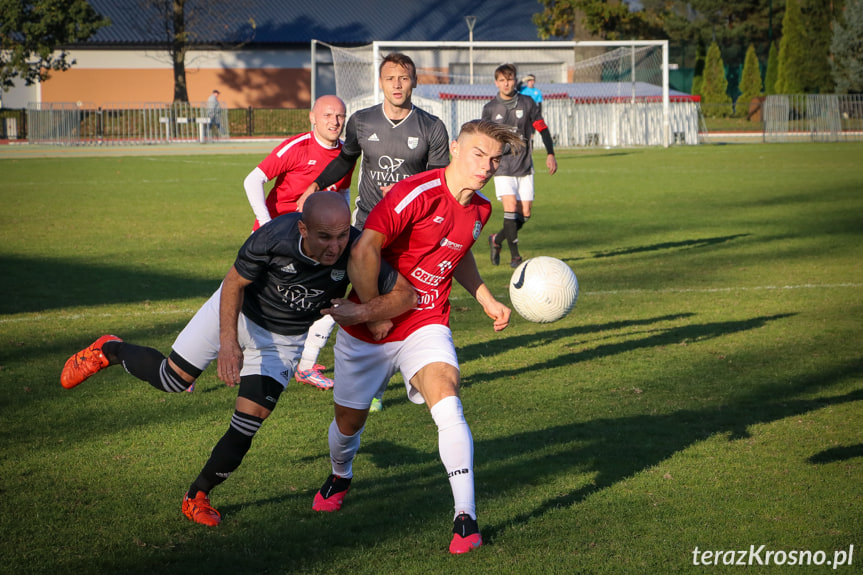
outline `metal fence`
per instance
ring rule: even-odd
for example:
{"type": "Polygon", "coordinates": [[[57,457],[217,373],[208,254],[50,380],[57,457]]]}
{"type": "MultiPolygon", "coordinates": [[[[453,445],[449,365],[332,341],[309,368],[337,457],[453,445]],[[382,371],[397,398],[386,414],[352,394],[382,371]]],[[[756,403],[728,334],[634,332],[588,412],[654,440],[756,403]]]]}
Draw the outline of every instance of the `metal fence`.
{"type": "Polygon", "coordinates": [[[772,95],[767,97],[764,106],[764,141],[771,142],[816,141],[820,142],[863,141],[863,95],[772,95]]]}
{"type": "Polygon", "coordinates": [[[208,112],[207,103],[151,103],[113,104],[99,107],[84,103],[30,103],[27,110],[28,139],[31,143],[65,145],[114,145],[180,142],[206,142],[230,137],[227,110],[221,109],[214,113],[208,112]]]}
{"type": "MultiPolygon", "coordinates": [[[[26,110],[0,109],[0,138],[61,145],[114,145],[175,142],[207,142],[231,137],[288,137],[309,129],[309,109],[222,108],[216,125],[207,113],[206,103],[172,103],[116,104],[99,107],[86,104],[56,103],[31,104],[26,110]]],[[[660,110],[652,103],[576,103],[568,99],[545,102],[543,111],[558,147],[656,145],[655,136],[662,133],[660,110]]],[[[762,109],[762,121],[754,122],[748,134],[756,133],[768,142],[819,141],[827,142],[863,140],[863,95],[783,95],[767,97],[762,109]]],[[[672,102],[670,108],[670,143],[687,145],[710,140],[704,117],[697,103],[672,102]]],[[[442,118],[450,131],[458,130],[460,121],[479,116],[483,101],[434,101],[416,97],[417,104],[442,118]]],[[[730,120],[713,120],[730,124],[711,129],[736,131],[740,128],[730,120]]],[[[368,106],[371,102],[350,102],[348,108],[368,106]]],[[[537,138],[536,147],[541,150],[541,142],[537,138]]]]}
{"type": "MultiPolygon", "coordinates": [[[[664,116],[662,102],[649,99],[596,99],[587,101],[566,97],[545,97],[542,106],[542,114],[554,139],[555,146],[560,148],[661,146],[665,144],[664,131],[664,116]]],[[[481,117],[483,107],[489,99],[472,97],[449,97],[445,99],[414,96],[412,101],[418,106],[442,119],[451,137],[455,137],[463,123],[481,117]]],[[[694,145],[699,143],[699,135],[703,124],[699,104],[692,101],[671,101],[669,108],[668,145],[694,145]]],[[[372,95],[346,102],[348,115],[375,103],[372,95]]],[[[537,133],[533,148],[543,150],[541,138],[537,133]]]]}

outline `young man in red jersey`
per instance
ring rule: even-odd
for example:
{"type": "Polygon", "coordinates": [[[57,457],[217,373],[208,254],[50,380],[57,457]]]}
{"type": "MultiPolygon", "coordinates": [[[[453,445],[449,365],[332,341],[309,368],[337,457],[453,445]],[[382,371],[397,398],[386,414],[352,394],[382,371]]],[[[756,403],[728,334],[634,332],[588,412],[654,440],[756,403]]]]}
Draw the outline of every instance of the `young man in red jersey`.
{"type": "Polygon", "coordinates": [[[394,267],[412,284],[418,295],[417,307],[395,318],[360,327],[346,326],[340,331],[335,348],[335,417],[329,429],[332,473],[316,496],[312,507],[318,511],[339,511],[353,476],[352,462],[357,451],[373,395],[399,369],[406,383],[408,398],[416,404],[426,403],[438,428],[440,456],[449,478],[456,507],[450,553],[461,554],[483,545],[476,520],[473,467],[473,440],[459,400],[459,367],[449,323],[449,296],[454,278],[478,301],[498,332],[508,326],[511,310],[495,299],[481,278],[471,248],[491,214],[491,203],[478,192],[495,173],[507,146],[516,149],[523,145],[520,137],[507,127],[477,119],[464,125],[457,140],[451,143],[452,162],[445,168],[431,170],[398,182],[371,211],[351,254],[352,300],[365,302],[379,294],[374,281],[383,260],[394,267]],[[384,339],[373,337],[392,324],[384,339]]]}

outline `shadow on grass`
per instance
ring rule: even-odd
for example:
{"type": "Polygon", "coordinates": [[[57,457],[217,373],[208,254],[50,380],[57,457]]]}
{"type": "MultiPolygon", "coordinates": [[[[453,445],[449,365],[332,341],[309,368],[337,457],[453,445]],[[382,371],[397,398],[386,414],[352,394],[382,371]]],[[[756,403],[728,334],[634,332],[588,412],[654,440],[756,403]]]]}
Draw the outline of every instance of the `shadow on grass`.
{"type": "MultiPolygon", "coordinates": [[[[552,359],[516,369],[504,369],[467,376],[462,379],[461,387],[468,387],[481,381],[516,376],[528,377],[532,370],[567,366],[583,361],[598,359],[645,348],[657,347],[694,341],[702,341],[762,327],[769,322],[788,317],[795,314],[779,314],[753,318],[747,320],[694,324],[663,329],[659,328],[648,330],[645,337],[596,346],[590,349],[568,353],[559,353],[552,359]]],[[[501,339],[492,344],[485,343],[468,346],[460,349],[460,357],[467,361],[486,354],[490,348],[507,350],[519,347],[528,347],[575,336],[587,333],[645,325],[682,318],[688,314],[680,314],[642,320],[616,322],[612,324],[599,324],[591,326],[578,326],[545,331],[540,336],[536,334],[527,334],[501,339]],[[539,336],[544,340],[538,342],[539,336]]]]}
{"type": "MultiPolygon", "coordinates": [[[[596,492],[661,462],[696,443],[712,436],[726,434],[730,441],[749,437],[748,427],[768,423],[831,406],[863,400],[863,388],[841,396],[801,400],[788,399],[789,396],[817,388],[824,388],[851,377],[859,377],[863,372],[863,357],[830,372],[804,377],[782,391],[771,390],[769,385],[756,389],[750,397],[734,403],[700,410],[684,410],[662,415],[640,415],[620,418],[598,419],[587,422],[550,428],[489,441],[477,447],[477,452],[488,458],[488,468],[495,476],[495,491],[517,489],[526,481],[540,482],[545,474],[551,476],[561,472],[562,462],[572,462],[564,466],[595,473],[595,481],[579,489],[554,497],[514,518],[512,524],[526,523],[554,509],[571,507],[596,492]],[[550,455],[530,458],[529,464],[522,463],[512,464],[494,457],[501,450],[511,450],[511,445],[532,445],[550,441],[562,444],[572,443],[577,447],[550,455]]],[[[826,456],[819,454],[813,458],[850,457],[860,455],[861,446],[855,446],[826,456]]],[[[491,526],[485,530],[490,541],[507,527],[491,526]]]]}
{"type": "MultiPolygon", "coordinates": [[[[696,239],[673,242],[664,242],[650,245],[624,248],[601,252],[597,252],[590,258],[606,258],[641,253],[675,249],[703,248],[729,242],[742,237],[746,237],[752,234],[735,234],[735,235],[696,239]]],[[[583,258],[568,258],[564,261],[578,261],[590,259],[588,256],[583,258]]]]}
{"type": "Polygon", "coordinates": [[[814,464],[824,464],[847,460],[860,457],[863,457],[863,444],[855,444],[857,445],[835,447],[820,452],[810,457],[807,462],[814,464]]]}
{"type": "Polygon", "coordinates": [[[217,289],[221,278],[206,279],[198,277],[180,276],[128,267],[119,264],[91,265],[71,262],[62,259],[26,258],[0,256],[0,272],[4,277],[0,290],[0,314],[27,313],[38,312],[67,307],[120,304],[167,299],[178,299],[197,296],[206,297],[217,289]]]}
{"type": "MultiPolygon", "coordinates": [[[[222,510],[225,518],[237,514],[244,507],[253,506],[276,516],[273,520],[260,520],[250,524],[227,522],[215,530],[191,526],[177,530],[184,542],[169,553],[142,551],[112,564],[110,570],[128,573],[179,572],[188,567],[209,565],[211,572],[258,571],[324,570],[362,550],[374,549],[380,542],[440,524],[440,547],[427,550],[445,558],[451,497],[436,449],[425,451],[399,445],[397,438],[377,439],[370,433],[360,451],[377,466],[397,472],[384,478],[357,478],[344,510],[336,514],[316,514],[310,510],[312,493],[292,493],[225,506],[222,510]],[[308,509],[290,516],[277,511],[285,506],[308,509]],[[399,466],[411,467],[399,473],[399,466]]],[[[751,426],[776,421],[829,406],[863,400],[863,389],[832,398],[794,399],[801,394],[828,390],[832,386],[863,373],[863,357],[826,371],[801,375],[792,382],[754,384],[750,395],[728,404],[655,415],[645,414],[595,419],[477,441],[475,445],[478,499],[491,492],[498,498],[522,492],[525,485],[541,483],[565,472],[587,474],[595,479],[588,484],[528,506],[519,514],[496,523],[482,523],[484,538],[490,545],[506,531],[528,523],[556,509],[572,507],[599,491],[655,466],[700,441],[720,434],[730,441],[747,437],[751,426]]],[[[787,315],[771,315],[742,321],[706,323],[662,330],[637,340],[606,345],[585,352],[568,354],[543,365],[558,365],[696,338],[709,338],[755,329],[787,315]]],[[[544,335],[550,339],[603,329],[603,325],[564,328],[544,335]]],[[[829,451],[819,457],[827,461],[860,455],[860,445],[841,451],[829,451]]],[[[536,336],[526,334],[496,343],[493,348],[508,350],[513,345],[530,343],[536,336]]],[[[410,433],[435,433],[428,416],[422,413],[410,433]]],[[[501,370],[486,377],[524,376],[535,368],[531,366],[515,370],[501,370]]],[[[483,343],[465,347],[461,353],[474,358],[488,350],[483,343]]],[[[619,322],[619,326],[647,325],[679,316],[665,316],[634,322],[619,322]]],[[[320,482],[325,478],[329,468],[322,456],[320,482]]],[[[72,571],[85,566],[72,563],[62,566],[72,571]]]]}

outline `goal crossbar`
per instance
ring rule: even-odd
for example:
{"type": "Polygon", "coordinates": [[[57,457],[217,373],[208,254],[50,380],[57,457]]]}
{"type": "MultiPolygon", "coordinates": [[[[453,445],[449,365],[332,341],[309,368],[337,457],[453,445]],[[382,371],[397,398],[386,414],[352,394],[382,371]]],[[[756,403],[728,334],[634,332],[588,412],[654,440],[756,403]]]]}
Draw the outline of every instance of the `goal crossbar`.
{"type": "MultiPolygon", "coordinates": [[[[574,65],[589,66],[592,59],[607,59],[613,69],[617,60],[632,60],[618,66],[626,69],[621,73],[630,77],[626,80],[604,78],[615,75],[613,71],[592,72],[601,76],[601,81],[631,86],[632,104],[651,101],[662,106],[653,113],[654,119],[642,121],[651,125],[656,143],[668,148],[672,139],[671,120],[679,115],[671,109],[672,96],[669,87],[669,60],[667,40],[509,42],[503,41],[377,41],[360,48],[342,48],[312,39],[312,64],[314,76],[316,65],[315,49],[317,44],[328,47],[334,53],[338,51],[352,52],[348,57],[359,75],[340,88],[336,79],[337,92],[346,100],[362,101],[365,105],[380,103],[381,95],[378,80],[378,67],[386,54],[393,51],[406,52],[418,61],[414,54],[436,54],[427,68],[417,63],[421,86],[428,82],[446,84],[474,84],[474,67],[481,65],[485,88],[493,87],[489,74],[493,66],[506,62],[513,62],[514,54],[530,54],[529,65],[539,69],[544,66],[550,70],[567,64],[559,56],[569,51],[570,55],[563,58],[571,63],[579,57],[585,60],[574,65]],[[660,62],[651,55],[650,74],[657,93],[636,97],[636,87],[646,85],[638,76],[643,73],[636,52],[646,49],[661,53],[660,62]],[[450,67],[460,67],[463,73],[457,74],[450,67]],[[547,61],[543,62],[543,54],[548,54],[547,61]],[[361,93],[367,93],[368,97],[359,98],[361,93]],[[367,92],[359,85],[366,86],[367,92]]],[[[559,77],[546,79],[544,84],[537,73],[537,87],[556,89],[558,83],[576,82],[580,86],[598,85],[597,79],[573,79],[572,67],[569,73],[561,72],[559,77]]],[[[677,142],[679,127],[674,126],[674,138],[677,142]]],[[[488,97],[487,92],[480,92],[477,97],[488,97]]],[[[620,93],[618,100],[622,102],[624,94],[620,93]]]]}

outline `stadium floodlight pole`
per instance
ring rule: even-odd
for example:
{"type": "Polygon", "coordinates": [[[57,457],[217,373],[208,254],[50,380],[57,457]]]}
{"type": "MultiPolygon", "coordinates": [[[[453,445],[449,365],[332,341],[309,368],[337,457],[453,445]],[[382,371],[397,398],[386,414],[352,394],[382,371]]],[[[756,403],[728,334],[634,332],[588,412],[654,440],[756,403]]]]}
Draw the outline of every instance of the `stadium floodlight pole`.
{"type": "Polygon", "coordinates": [[[474,83],[473,56],[473,32],[476,21],[476,17],[472,15],[465,16],[465,20],[469,29],[469,64],[470,84],[473,85],[474,83]]]}

